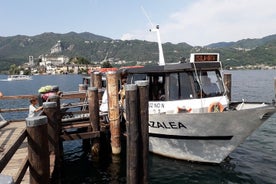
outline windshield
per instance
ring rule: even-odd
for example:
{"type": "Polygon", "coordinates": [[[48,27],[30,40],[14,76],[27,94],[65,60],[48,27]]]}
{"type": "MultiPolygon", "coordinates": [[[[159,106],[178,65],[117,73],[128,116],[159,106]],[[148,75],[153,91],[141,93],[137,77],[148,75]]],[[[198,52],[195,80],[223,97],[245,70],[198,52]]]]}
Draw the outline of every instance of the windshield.
{"type": "MultiPolygon", "coordinates": [[[[195,80],[197,84],[198,85],[196,89],[199,94],[200,92],[200,96],[204,97],[208,97],[219,96],[223,95],[224,91],[224,89],[221,76],[220,75],[219,71],[200,71],[197,74],[198,76],[198,80],[195,80]]],[[[197,77],[195,72],[194,74],[194,78],[197,79],[197,77]]]]}

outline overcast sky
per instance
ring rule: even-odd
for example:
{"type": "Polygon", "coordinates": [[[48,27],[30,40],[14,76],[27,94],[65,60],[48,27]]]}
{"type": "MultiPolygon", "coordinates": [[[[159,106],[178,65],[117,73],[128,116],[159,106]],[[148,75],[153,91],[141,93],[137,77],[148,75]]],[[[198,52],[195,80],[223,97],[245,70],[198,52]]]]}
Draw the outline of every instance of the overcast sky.
{"type": "Polygon", "coordinates": [[[248,38],[261,38],[272,34],[276,34],[276,0],[0,0],[0,36],[28,35],[29,36],[37,35],[45,32],[64,33],[73,31],[78,33],[83,32],[89,32],[114,39],[139,39],[143,40],[156,41],[156,34],[148,31],[154,25],[159,24],[161,37],[162,42],[169,42],[176,43],[185,42],[194,46],[198,45],[203,46],[212,43],[224,41],[235,41],[248,38]]]}

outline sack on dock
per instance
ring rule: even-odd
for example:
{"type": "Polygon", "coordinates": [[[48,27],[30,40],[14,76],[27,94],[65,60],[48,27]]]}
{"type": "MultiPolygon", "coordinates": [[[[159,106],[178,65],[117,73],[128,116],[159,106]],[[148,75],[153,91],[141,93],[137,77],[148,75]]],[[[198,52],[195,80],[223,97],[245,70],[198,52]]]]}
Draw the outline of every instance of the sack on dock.
{"type": "Polygon", "coordinates": [[[38,92],[44,94],[42,93],[54,92],[58,92],[59,91],[59,87],[55,85],[51,86],[53,85],[48,85],[41,87],[38,91],[38,92]]]}
{"type": "Polygon", "coordinates": [[[52,90],[52,86],[50,85],[45,86],[41,87],[38,91],[40,93],[46,93],[51,91],[52,90]]]}

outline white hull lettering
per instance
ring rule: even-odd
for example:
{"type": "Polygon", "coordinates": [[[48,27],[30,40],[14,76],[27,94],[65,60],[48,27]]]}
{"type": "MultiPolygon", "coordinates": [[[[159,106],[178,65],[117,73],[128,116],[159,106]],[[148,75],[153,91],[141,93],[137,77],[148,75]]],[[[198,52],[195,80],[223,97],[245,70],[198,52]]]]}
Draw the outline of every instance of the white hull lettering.
{"type": "Polygon", "coordinates": [[[149,103],[149,108],[155,108],[156,109],[165,108],[165,105],[162,103],[149,103]]]}
{"type": "Polygon", "coordinates": [[[149,126],[152,128],[156,128],[171,129],[179,129],[183,128],[187,129],[187,127],[181,122],[161,122],[149,121],[149,126]]]}

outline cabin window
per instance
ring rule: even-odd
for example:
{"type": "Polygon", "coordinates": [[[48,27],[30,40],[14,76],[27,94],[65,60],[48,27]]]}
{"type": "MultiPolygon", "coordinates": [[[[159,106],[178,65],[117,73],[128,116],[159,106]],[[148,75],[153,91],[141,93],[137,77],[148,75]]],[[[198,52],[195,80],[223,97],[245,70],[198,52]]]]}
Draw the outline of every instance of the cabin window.
{"type": "Polygon", "coordinates": [[[189,74],[187,73],[179,73],[180,89],[180,99],[185,99],[194,98],[194,97],[193,93],[194,95],[193,89],[191,83],[191,79],[189,74]]]}
{"type": "Polygon", "coordinates": [[[173,73],[169,74],[169,94],[169,98],[170,100],[187,99],[194,98],[194,94],[193,89],[191,83],[191,78],[189,74],[185,72],[186,73],[182,72],[183,73],[173,73]]]}
{"type": "Polygon", "coordinates": [[[134,74],[131,76],[132,77],[128,79],[127,83],[135,84],[134,83],[136,82],[134,81],[143,80],[147,80],[147,75],[145,74],[134,74]]]}
{"type": "Polygon", "coordinates": [[[224,89],[221,77],[220,78],[220,73],[217,71],[200,71],[199,73],[198,71],[199,76],[200,84],[201,85],[202,97],[207,97],[220,96],[224,93],[224,89]]]}
{"type": "Polygon", "coordinates": [[[169,99],[172,100],[178,100],[180,95],[179,88],[179,86],[178,73],[171,73],[169,77],[169,99]]]}

